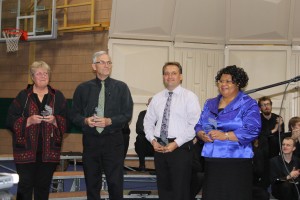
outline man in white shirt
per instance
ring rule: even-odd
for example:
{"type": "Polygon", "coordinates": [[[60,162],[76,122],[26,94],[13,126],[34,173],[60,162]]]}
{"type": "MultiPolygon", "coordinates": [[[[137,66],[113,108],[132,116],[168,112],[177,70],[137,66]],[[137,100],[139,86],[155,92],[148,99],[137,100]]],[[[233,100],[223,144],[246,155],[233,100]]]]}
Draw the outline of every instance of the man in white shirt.
{"type": "Polygon", "coordinates": [[[176,200],[189,199],[189,198],[193,150],[192,152],[193,145],[192,141],[195,136],[194,127],[198,120],[201,112],[198,98],[193,92],[181,87],[182,77],[182,68],[179,62],[168,62],[162,67],[163,79],[166,89],[156,94],[153,98],[148,108],[144,121],[144,126],[146,137],[152,144],[155,152],[154,154],[158,191],[160,200],[176,200]],[[166,107],[170,108],[168,113],[166,114],[166,107]],[[166,128],[161,130],[162,126],[166,128]],[[165,135],[167,135],[167,139],[165,140],[165,135]],[[165,118],[168,118],[167,123],[165,118]],[[163,133],[164,130],[168,133],[163,133]],[[171,100],[169,100],[171,95],[171,100]]]}

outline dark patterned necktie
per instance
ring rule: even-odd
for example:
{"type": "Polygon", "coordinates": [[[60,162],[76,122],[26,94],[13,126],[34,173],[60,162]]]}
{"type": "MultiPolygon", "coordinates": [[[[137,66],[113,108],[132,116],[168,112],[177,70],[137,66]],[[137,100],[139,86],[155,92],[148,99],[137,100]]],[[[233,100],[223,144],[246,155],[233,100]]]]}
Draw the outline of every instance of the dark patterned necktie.
{"type": "MultiPolygon", "coordinates": [[[[101,90],[99,96],[98,105],[97,116],[100,117],[104,117],[104,113],[105,97],[105,82],[103,81],[101,81],[101,90]]],[[[102,133],[102,132],[104,128],[100,127],[98,127],[95,129],[99,132],[97,133],[102,133]]]]}
{"type": "Polygon", "coordinates": [[[172,97],[173,92],[169,92],[169,94],[164,110],[162,122],[161,128],[160,137],[163,143],[168,144],[168,138],[167,140],[168,134],[168,127],[170,115],[170,108],[172,97]]]}

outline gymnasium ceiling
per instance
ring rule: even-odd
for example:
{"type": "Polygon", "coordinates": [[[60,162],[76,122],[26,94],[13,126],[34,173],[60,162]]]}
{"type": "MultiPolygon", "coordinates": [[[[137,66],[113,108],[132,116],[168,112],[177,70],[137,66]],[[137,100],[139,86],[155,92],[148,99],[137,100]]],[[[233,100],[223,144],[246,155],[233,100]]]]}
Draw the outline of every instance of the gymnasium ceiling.
{"type": "Polygon", "coordinates": [[[229,45],[234,44],[262,44],[285,45],[300,45],[300,0],[113,0],[113,4],[111,16],[110,38],[133,39],[167,41],[192,43],[221,44],[229,45]]]}

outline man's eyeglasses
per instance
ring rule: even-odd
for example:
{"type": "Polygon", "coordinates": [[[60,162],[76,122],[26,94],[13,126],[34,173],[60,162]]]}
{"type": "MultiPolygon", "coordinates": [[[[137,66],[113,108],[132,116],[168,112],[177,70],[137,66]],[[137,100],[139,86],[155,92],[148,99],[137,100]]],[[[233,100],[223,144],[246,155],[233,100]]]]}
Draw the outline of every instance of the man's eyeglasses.
{"type": "Polygon", "coordinates": [[[218,80],[217,83],[220,84],[227,83],[225,84],[230,84],[235,83],[231,80],[218,80]]]}
{"type": "Polygon", "coordinates": [[[104,62],[106,61],[101,60],[100,61],[93,63],[96,64],[105,65],[105,64],[109,66],[113,64],[112,63],[111,61],[104,62]]]}
{"type": "Polygon", "coordinates": [[[49,75],[48,72],[36,72],[38,73],[33,73],[33,75],[35,75],[37,77],[47,77],[49,75]]]}
{"type": "Polygon", "coordinates": [[[264,103],[266,104],[262,104],[259,106],[264,107],[270,107],[271,105],[271,103],[264,103]]]}

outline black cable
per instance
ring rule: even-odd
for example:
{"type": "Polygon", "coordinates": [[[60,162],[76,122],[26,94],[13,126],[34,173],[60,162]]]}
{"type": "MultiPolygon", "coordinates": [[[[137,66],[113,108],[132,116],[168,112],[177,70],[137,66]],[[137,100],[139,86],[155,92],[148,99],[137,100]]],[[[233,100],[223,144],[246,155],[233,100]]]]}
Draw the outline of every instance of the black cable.
{"type": "MultiPolygon", "coordinates": [[[[287,85],[285,89],[281,104],[280,109],[279,115],[281,118],[281,114],[283,102],[285,98],[287,92],[287,88],[291,82],[296,82],[300,81],[300,77],[299,75],[289,80],[276,83],[269,85],[254,89],[246,91],[244,92],[247,94],[253,93],[258,91],[270,88],[277,86],[282,85],[287,83],[287,85]]],[[[279,142],[280,152],[282,156],[282,152],[281,139],[280,132],[281,130],[280,121],[278,122],[279,128],[278,132],[279,136],[279,142]]],[[[296,185],[296,183],[294,179],[292,179],[294,184],[295,185],[298,196],[298,200],[300,200],[299,190],[298,189],[296,185]]],[[[284,159],[283,157],[282,157],[285,168],[288,173],[290,173],[285,164],[284,159]]]]}

